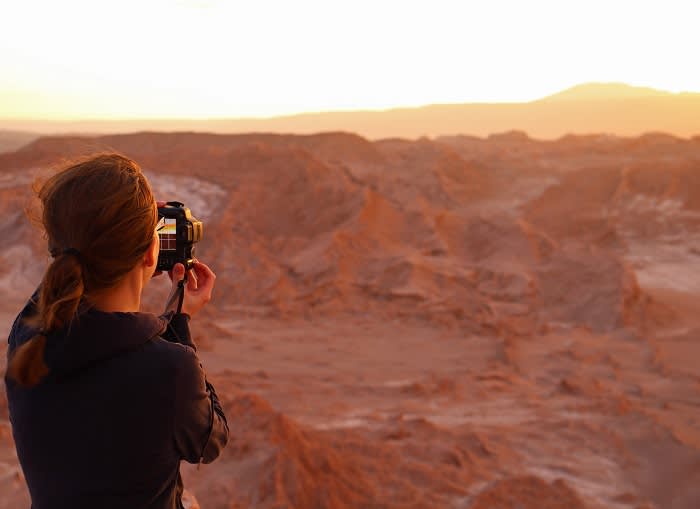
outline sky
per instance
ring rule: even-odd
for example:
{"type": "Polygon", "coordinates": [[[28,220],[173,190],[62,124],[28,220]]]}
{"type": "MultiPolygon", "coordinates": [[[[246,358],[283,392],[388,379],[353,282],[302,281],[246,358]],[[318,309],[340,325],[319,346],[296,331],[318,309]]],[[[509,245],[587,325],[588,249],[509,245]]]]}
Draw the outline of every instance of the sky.
{"type": "Polygon", "coordinates": [[[696,30],[700,7],[695,1],[501,0],[372,0],[0,0],[0,118],[62,119],[181,118],[265,117],[315,111],[375,109],[442,103],[530,101],[584,82],[620,82],[672,91],[700,91],[700,30],[696,30]]]}

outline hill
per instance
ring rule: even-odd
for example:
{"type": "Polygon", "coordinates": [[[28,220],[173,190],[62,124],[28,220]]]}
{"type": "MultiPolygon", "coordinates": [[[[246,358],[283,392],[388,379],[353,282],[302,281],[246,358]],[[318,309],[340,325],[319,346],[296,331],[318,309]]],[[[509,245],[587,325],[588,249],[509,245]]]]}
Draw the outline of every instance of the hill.
{"type": "Polygon", "coordinates": [[[5,152],[13,151],[39,137],[39,134],[22,131],[16,131],[0,129],[0,153],[5,152]]]}
{"type": "Polygon", "coordinates": [[[401,108],[382,111],[359,111],[312,113],[262,119],[251,118],[194,120],[190,119],[157,119],[133,120],[57,122],[0,120],[0,128],[17,129],[47,133],[120,133],[142,131],[200,131],[224,133],[269,132],[292,134],[309,134],[321,131],[350,131],[370,139],[397,137],[412,138],[465,134],[482,136],[514,129],[520,130],[535,138],[552,139],[569,134],[607,133],[622,136],[637,136],[649,131],[661,131],[675,136],[688,137],[700,134],[700,93],[673,94],[642,87],[634,87],[622,84],[591,83],[578,86],[539,100],[523,103],[479,103],[431,105],[414,108],[401,108]]]}
{"type": "Polygon", "coordinates": [[[660,97],[668,97],[674,95],[668,92],[646,87],[631,86],[623,83],[588,83],[574,86],[558,93],[543,98],[542,101],[588,101],[611,100],[625,100],[637,98],[660,97]]]}

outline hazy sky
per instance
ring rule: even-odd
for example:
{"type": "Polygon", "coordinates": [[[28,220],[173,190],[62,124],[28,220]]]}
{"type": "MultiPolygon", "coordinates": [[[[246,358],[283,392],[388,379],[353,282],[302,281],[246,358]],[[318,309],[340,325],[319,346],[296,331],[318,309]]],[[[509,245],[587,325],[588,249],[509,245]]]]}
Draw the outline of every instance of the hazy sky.
{"type": "Polygon", "coordinates": [[[268,116],[306,111],[385,108],[436,103],[531,100],[587,81],[618,81],[676,91],[700,91],[700,31],[697,26],[700,9],[698,1],[496,0],[462,1],[324,0],[0,0],[0,118],[40,118],[215,117],[268,116]]]}

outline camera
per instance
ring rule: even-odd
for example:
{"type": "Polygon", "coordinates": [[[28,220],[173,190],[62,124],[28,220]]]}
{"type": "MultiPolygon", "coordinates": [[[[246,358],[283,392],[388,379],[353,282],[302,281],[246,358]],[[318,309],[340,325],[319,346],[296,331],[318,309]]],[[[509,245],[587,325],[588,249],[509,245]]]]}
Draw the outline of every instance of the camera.
{"type": "Polygon", "coordinates": [[[158,208],[159,221],[156,229],[159,236],[160,251],[156,270],[167,271],[171,270],[176,263],[182,263],[187,271],[191,269],[194,263],[195,244],[202,239],[203,229],[203,223],[192,216],[190,209],[180,202],[170,201],[163,207],[158,208]]]}

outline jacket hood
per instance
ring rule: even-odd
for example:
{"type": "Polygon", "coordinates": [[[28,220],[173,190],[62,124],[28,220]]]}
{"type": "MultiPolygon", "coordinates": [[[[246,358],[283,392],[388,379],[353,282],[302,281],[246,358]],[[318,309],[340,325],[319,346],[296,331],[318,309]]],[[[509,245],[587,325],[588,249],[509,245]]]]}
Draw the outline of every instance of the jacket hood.
{"type": "MultiPolygon", "coordinates": [[[[133,312],[104,312],[91,307],[79,312],[67,326],[60,330],[50,333],[47,338],[45,353],[45,361],[51,375],[59,376],[83,369],[126,351],[135,349],[162,333],[167,328],[167,319],[149,313],[133,312]]],[[[39,331],[26,320],[37,312],[32,299],[19,315],[10,335],[10,347],[14,348],[35,336],[39,331]]]]}

